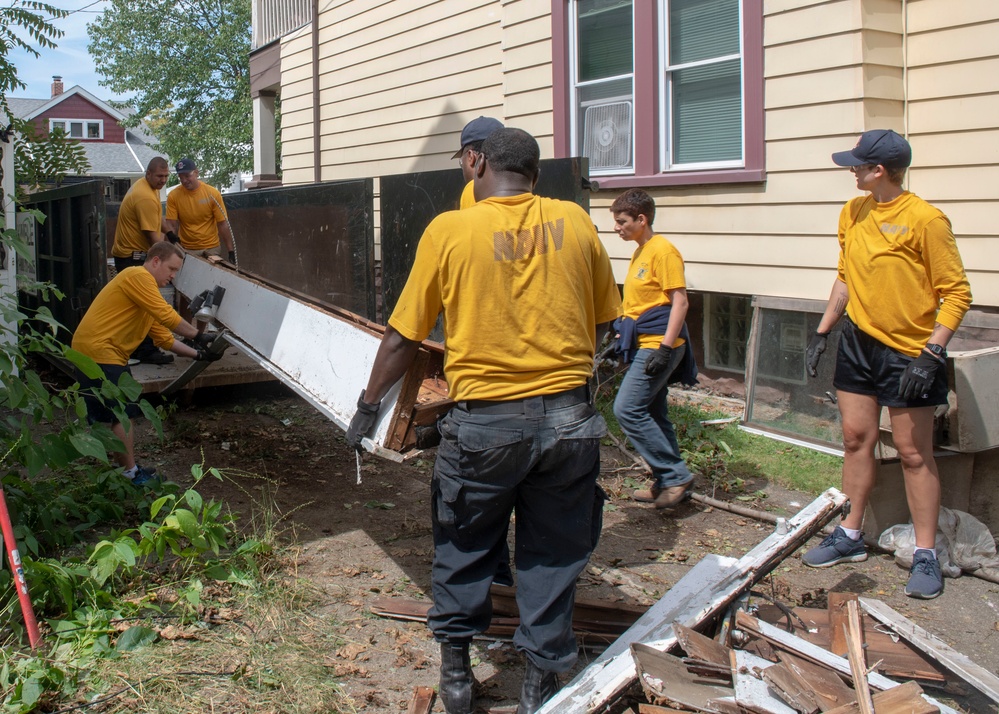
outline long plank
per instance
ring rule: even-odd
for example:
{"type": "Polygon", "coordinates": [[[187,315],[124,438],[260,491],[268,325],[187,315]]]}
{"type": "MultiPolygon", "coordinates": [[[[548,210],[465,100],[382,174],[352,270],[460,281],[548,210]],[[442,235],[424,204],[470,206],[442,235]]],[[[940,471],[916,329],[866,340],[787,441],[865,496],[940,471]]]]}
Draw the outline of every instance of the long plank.
{"type": "Polygon", "coordinates": [[[665,652],[678,643],[673,628],[674,621],[693,629],[726,607],[730,602],[764,576],[820,529],[841,510],[847,498],[839,490],[830,488],[738,560],[710,554],[700,561],[607,650],[538,710],[538,714],[578,714],[598,711],[615,698],[635,680],[637,670],[629,649],[633,643],[643,643],[665,652]]]}
{"type": "MultiPolygon", "coordinates": [[[[267,364],[260,364],[313,404],[344,430],[355,412],[358,396],[366,384],[381,338],[358,324],[230,270],[188,255],[174,282],[180,292],[189,297],[218,284],[227,290],[215,318],[267,364]]],[[[395,384],[385,397],[371,440],[372,444],[384,446],[399,396],[400,384],[395,384]]]]}
{"type": "MultiPolygon", "coordinates": [[[[922,690],[917,683],[910,681],[891,689],[876,693],[872,698],[872,707],[879,714],[934,714],[939,711],[936,707],[925,700],[922,696],[922,690]]],[[[828,711],[827,714],[861,714],[860,703],[855,701],[828,711]]]]}
{"type": "Polygon", "coordinates": [[[961,677],[966,681],[995,702],[999,702],[999,678],[984,668],[970,660],[967,656],[956,651],[938,637],[927,631],[882,602],[866,598],[860,598],[860,605],[864,610],[896,632],[901,637],[918,649],[924,652],[961,677]]]}
{"type": "Polygon", "coordinates": [[[861,623],[859,606],[855,600],[849,600],[846,604],[846,611],[847,621],[843,626],[845,630],[845,637],[848,650],[848,658],[853,677],[856,700],[861,714],[874,714],[874,705],[866,678],[866,664],[863,651],[863,627],[861,623]]]}
{"type": "MultiPolygon", "coordinates": [[[[737,611],[736,616],[737,626],[764,638],[773,645],[783,651],[788,651],[822,666],[852,678],[853,674],[848,661],[820,647],[754,617],[743,611],[737,611]]],[[[900,684],[875,672],[867,674],[868,685],[880,691],[898,687],[900,684]]],[[[925,694],[922,697],[928,702],[938,707],[943,714],[958,714],[955,710],[925,694]]]]}

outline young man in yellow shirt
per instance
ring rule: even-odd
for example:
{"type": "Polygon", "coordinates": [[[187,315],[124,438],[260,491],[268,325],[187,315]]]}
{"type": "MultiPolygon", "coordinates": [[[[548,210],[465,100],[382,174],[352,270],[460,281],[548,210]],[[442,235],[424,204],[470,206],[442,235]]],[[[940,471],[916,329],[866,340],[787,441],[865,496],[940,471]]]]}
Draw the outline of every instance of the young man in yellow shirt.
{"type": "MultiPolygon", "coordinates": [[[[131,374],[128,364],[129,356],[144,338],[151,336],[155,344],[177,354],[197,360],[214,360],[219,358],[202,348],[208,346],[195,326],[183,320],[161,295],[158,289],[169,284],[183,264],[184,255],[180,247],[161,240],[149,248],[143,265],[125,268],[101,290],[88,309],[72,338],[72,347],[95,361],[102,370],[105,378],[116,384],[123,373],[131,374]],[[173,332],[196,341],[200,348],[191,347],[175,339],[173,332]]],[[[126,477],[136,485],[141,485],[153,479],[153,470],[143,468],[135,462],[133,430],[127,430],[99,396],[103,380],[82,377],[80,381],[90,422],[110,423],[113,432],[123,443],[125,451],[114,454],[126,477]]],[[[131,419],[141,415],[138,405],[130,402],[126,407],[126,415],[131,419]]]]}
{"type": "Polygon", "coordinates": [[[234,243],[221,193],[215,188],[200,180],[197,166],[191,158],[182,158],[175,166],[181,186],[172,190],[167,196],[166,215],[166,225],[169,231],[168,236],[172,241],[175,235],[186,252],[205,257],[212,255],[228,259],[230,263],[235,263],[234,243]]]}

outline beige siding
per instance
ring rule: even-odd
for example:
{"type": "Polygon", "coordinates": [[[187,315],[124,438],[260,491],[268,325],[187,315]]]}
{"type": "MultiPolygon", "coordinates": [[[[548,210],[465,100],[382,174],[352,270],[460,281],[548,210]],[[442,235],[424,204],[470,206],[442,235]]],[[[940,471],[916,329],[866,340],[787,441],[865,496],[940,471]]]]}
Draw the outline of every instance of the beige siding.
{"type": "MultiPolygon", "coordinates": [[[[837,217],[844,201],[858,194],[851,176],[831,163],[830,153],[849,148],[863,130],[885,127],[908,133],[916,156],[909,177],[909,188],[945,211],[952,220],[979,305],[999,305],[999,244],[994,217],[999,209],[999,42],[999,0],[906,0],[907,17],[899,0],[764,0],[766,180],[762,184],[650,188],[659,208],[655,227],[672,238],[684,254],[691,288],[704,291],[825,299],[835,274],[837,217]]],[[[550,3],[536,0],[333,0],[319,17],[321,151],[323,180],[373,176],[449,167],[463,123],[483,113],[534,133],[547,157],[554,147],[550,3]]],[[[282,42],[282,157],[285,183],[313,181],[313,107],[311,27],[282,42]]],[[[622,281],[633,246],[614,235],[608,207],[618,191],[600,191],[591,196],[592,215],[622,281]]]]}
{"type": "Polygon", "coordinates": [[[908,129],[914,157],[908,187],[946,212],[957,236],[976,304],[999,306],[999,235],[994,218],[999,210],[999,69],[999,4],[993,0],[962,0],[956,4],[934,0],[909,0],[907,57],[909,98],[908,129]]]}

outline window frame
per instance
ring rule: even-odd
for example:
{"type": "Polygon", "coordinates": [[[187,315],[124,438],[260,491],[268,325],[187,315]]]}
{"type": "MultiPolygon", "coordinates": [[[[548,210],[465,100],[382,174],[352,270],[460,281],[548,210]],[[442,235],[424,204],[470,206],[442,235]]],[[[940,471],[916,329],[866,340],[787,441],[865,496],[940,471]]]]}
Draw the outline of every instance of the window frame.
{"type": "Polygon", "coordinates": [[[49,118],[49,134],[53,133],[56,128],[54,124],[62,124],[67,137],[80,141],[99,141],[104,139],[104,121],[100,119],[75,119],[49,118]],[[88,129],[91,124],[96,124],[98,127],[98,136],[92,137],[87,135],[88,129]],[[73,136],[72,133],[73,124],[80,125],[81,136],[73,136]]]}
{"type": "MultiPolygon", "coordinates": [[[[634,28],[633,98],[634,126],[633,146],[634,168],[626,173],[594,175],[601,188],[621,189],[633,187],[762,182],[766,177],[764,156],[763,55],[763,0],[742,0],[741,33],[743,63],[742,80],[743,108],[743,160],[739,166],[723,165],[716,167],[700,165],[662,170],[664,160],[666,123],[661,120],[665,108],[663,68],[666,62],[661,56],[664,29],[660,20],[661,0],[633,0],[634,28]]],[[[552,0],[553,96],[554,151],[556,159],[575,156],[572,116],[575,111],[572,69],[573,36],[570,0],[552,0]]]]}

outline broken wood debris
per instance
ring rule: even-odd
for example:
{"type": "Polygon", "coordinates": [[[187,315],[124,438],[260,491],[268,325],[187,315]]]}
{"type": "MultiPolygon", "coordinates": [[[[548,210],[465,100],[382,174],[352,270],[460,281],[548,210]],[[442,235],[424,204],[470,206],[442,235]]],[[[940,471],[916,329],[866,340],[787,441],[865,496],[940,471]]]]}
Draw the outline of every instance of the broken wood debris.
{"type": "Polygon", "coordinates": [[[430,714],[437,694],[433,688],[424,686],[415,687],[407,709],[407,714],[430,714]]]}

